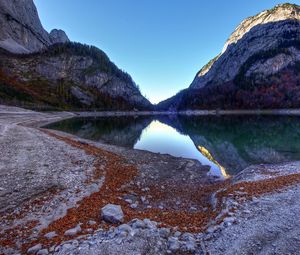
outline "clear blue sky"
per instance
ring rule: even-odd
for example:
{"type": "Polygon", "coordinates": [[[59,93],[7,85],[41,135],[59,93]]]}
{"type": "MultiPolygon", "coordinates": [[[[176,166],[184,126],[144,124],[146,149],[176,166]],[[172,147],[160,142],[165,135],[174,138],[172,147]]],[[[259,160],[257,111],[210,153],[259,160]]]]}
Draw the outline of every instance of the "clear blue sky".
{"type": "MultiPolygon", "coordinates": [[[[154,104],[175,94],[180,90],[189,86],[197,72],[212,58],[220,52],[227,38],[240,22],[247,17],[286,1],[266,0],[217,0],[204,1],[200,0],[34,0],[37,6],[42,23],[48,32],[54,28],[60,28],[65,30],[71,40],[94,45],[105,51],[113,62],[129,73],[140,87],[143,92],[154,104]]],[[[293,3],[300,4],[300,0],[294,0],[293,3]]]]}

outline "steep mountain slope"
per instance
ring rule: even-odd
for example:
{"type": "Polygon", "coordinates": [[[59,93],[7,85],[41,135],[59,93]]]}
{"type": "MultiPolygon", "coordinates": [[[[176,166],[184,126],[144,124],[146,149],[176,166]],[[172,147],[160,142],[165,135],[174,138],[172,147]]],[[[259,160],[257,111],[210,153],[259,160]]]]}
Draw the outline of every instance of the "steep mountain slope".
{"type": "Polygon", "coordinates": [[[129,75],[121,70],[113,63],[109,59],[105,53],[95,47],[70,42],[66,34],[61,30],[54,29],[49,33],[44,30],[39,19],[36,8],[32,0],[0,0],[0,103],[19,105],[26,107],[42,109],[97,110],[148,110],[152,108],[152,104],[141,95],[138,87],[129,75]]]}
{"type": "Polygon", "coordinates": [[[83,109],[90,110],[94,109],[103,110],[144,110],[151,109],[151,103],[141,95],[138,87],[129,75],[116,67],[109,59],[106,54],[97,48],[77,43],[66,43],[64,44],[56,44],[43,51],[35,53],[23,55],[12,54],[4,51],[0,52],[0,101],[8,100],[29,107],[64,109],[83,109]]]}
{"type": "Polygon", "coordinates": [[[49,34],[43,28],[39,18],[37,10],[32,0],[0,0],[0,23],[1,27],[0,32],[0,47],[15,53],[27,53],[40,50],[54,43],[70,41],[64,31],[55,29],[49,34]]]}
{"type": "Polygon", "coordinates": [[[243,21],[236,29],[227,41],[222,52],[199,71],[191,85],[188,89],[181,92],[174,97],[163,102],[159,106],[159,108],[180,109],[229,108],[264,108],[287,107],[300,107],[300,8],[298,5],[286,4],[282,4],[243,21]]]}

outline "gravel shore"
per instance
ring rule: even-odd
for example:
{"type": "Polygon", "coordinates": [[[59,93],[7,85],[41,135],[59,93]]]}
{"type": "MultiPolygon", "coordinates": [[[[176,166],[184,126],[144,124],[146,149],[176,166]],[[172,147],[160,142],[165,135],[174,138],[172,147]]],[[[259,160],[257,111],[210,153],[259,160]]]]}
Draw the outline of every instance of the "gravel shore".
{"type": "Polygon", "coordinates": [[[207,176],[208,168],[196,161],[142,151],[122,148],[89,141],[60,132],[41,129],[40,125],[67,118],[74,117],[74,113],[39,113],[13,107],[0,106],[0,254],[130,254],[299,254],[300,246],[300,219],[298,215],[300,207],[300,162],[294,162],[278,165],[262,165],[250,167],[229,180],[221,180],[207,176]],[[126,217],[123,224],[112,225],[102,221],[100,215],[101,208],[108,203],[113,203],[121,206],[126,217]]]}

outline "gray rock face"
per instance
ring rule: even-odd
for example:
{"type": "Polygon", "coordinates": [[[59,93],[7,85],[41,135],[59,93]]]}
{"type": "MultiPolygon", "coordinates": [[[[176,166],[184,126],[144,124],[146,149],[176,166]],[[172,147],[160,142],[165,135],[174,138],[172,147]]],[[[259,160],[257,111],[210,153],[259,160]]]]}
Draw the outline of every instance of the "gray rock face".
{"type": "Polygon", "coordinates": [[[50,39],[53,44],[58,43],[65,43],[70,41],[68,37],[64,31],[59,29],[60,30],[56,29],[53,29],[50,33],[50,39]]]}
{"type": "Polygon", "coordinates": [[[109,204],[107,205],[101,209],[101,218],[106,221],[110,223],[122,223],[124,220],[124,216],[123,212],[121,208],[121,206],[117,205],[109,204]]]}
{"type": "MultiPolygon", "coordinates": [[[[227,41],[223,49],[222,53],[201,69],[190,87],[193,89],[199,89],[211,84],[219,85],[233,80],[238,73],[242,65],[253,55],[262,51],[266,51],[276,49],[282,41],[286,41],[299,40],[300,36],[300,7],[296,5],[286,4],[276,6],[270,10],[265,11],[257,15],[244,20],[236,29],[227,41]]],[[[265,73],[273,73],[278,71],[290,64],[295,62],[297,55],[299,58],[299,52],[292,48],[290,57],[283,55],[279,55],[265,63],[261,66],[265,73]]],[[[252,67],[253,70],[257,70],[259,67],[252,67]]],[[[248,75],[253,71],[251,70],[249,70],[248,75]]]]}
{"type": "Polygon", "coordinates": [[[23,83],[26,82],[40,80],[47,80],[51,86],[56,86],[62,80],[67,81],[68,83],[73,85],[70,91],[71,95],[73,96],[85,106],[90,106],[96,102],[95,91],[111,96],[113,98],[121,98],[138,108],[140,106],[146,108],[151,107],[151,103],[142,95],[134,83],[100,70],[90,73],[89,70],[94,68],[95,60],[90,56],[81,56],[74,54],[62,53],[53,57],[46,54],[37,54],[30,56],[20,58],[18,57],[2,57],[0,63],[0,67],[7,76],[17,76],[19,81],[23,83]]]}
{"type": "MultiPolygon", "coordinates": [[[[22,82],[32,83],[43,80],[47,83],[45,90],[49,92],[55,87],[59,87],[67,92],[70,97],[68,104],[72,104],[72,107],[83,108],[91,108],[112,109],[106,104],[114,105],[119,111],[120,107],[133,109],[148,108],[152,106],[150,102],[142,96],[138,88],[130,78],[120,70],[117,74],[109,71],[118,68],[109,61],[107,55],[100,53],[81,55],[76,52],[61,52],[58,54],[44,54],[44,50],[40,54],[28,55],[28,59],[17,58],[5,56],[1,57],[0,65],[3,66],[9,65],[4,75],[11,75],[16,76],[22,82]],[[68,88],[61,85],[62,81],[68,82],[68,88]],[[98,55],[98,62],[94,60],[98,55]]],[[[69,42],[69,39],[63,30],[54,29],[49,33],[45,31],[39,19],[38,13],[33,0],[0,0],[0,47],[12,53],[23,54],[37,52],[48,47],[48,51],[53,44],[69,42]]],[[[49,103],[51,104],[62,100],[57,98],[49,103]]],[[[54,92],[50,92],[53,96],[59,89],[54,92]]]]}
{"type": "Polygon", "coordinates": [[[43,48],[57,42],[66,42],[68,39],[64,32],[59,30],[55,30],[49,35],[47,31],[43,27],[40,21],[37,10],[34,4],[33,0],[0,0],[0,22],[1,26],[0,33],[0,47],[14,53],[27,53],[41,50],[43,48]]]}

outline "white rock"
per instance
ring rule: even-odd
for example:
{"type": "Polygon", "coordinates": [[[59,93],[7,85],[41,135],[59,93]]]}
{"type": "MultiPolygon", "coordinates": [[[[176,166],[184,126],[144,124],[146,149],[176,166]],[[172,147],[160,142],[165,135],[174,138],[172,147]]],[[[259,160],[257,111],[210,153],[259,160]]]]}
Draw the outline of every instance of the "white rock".
{"type": "Polygon", "coordinates": [[[156,229],[157,227],[157,223],[153,221],[152,221],[149,219],[144,219],[144,223],[146,224],[147,228],[152,229],[156,229]]]}
{"type": "Polygon", "coordinates": [[[43,249],[41,250],[40,250],[35,254],[40,255],[48,255],[49,253],[47,249],[43,249]]]}
{"type": "Polygon", "coordinates": [[[112,223],[122,223],[124,220],[124,214],[121,208],[121,206],[117,205],[109,204],[107,205],[101,209],[101,218],[107,222],[112,223]]]}
{"type": "Polygon", "coordinates": [[[48,239],[51,239],[57,236],[56,232],[50,232],[44,235],[44,237],[48,239]]]}
{"type": "Polygon", "coordinates": [[[28,249],[27,252],[29,254],[33,254],[42,249],[42,245],[40,244],[38,244],[28,249]]]}
{"type": "Polygon", "coordinates": [[[81,229],[80,225],[78,225],[74,228],[70,229],[66,231],[65,231],[64,235],[68,236],[72,236],[77,235],[80,231],[81,233],[81,229]]]}

